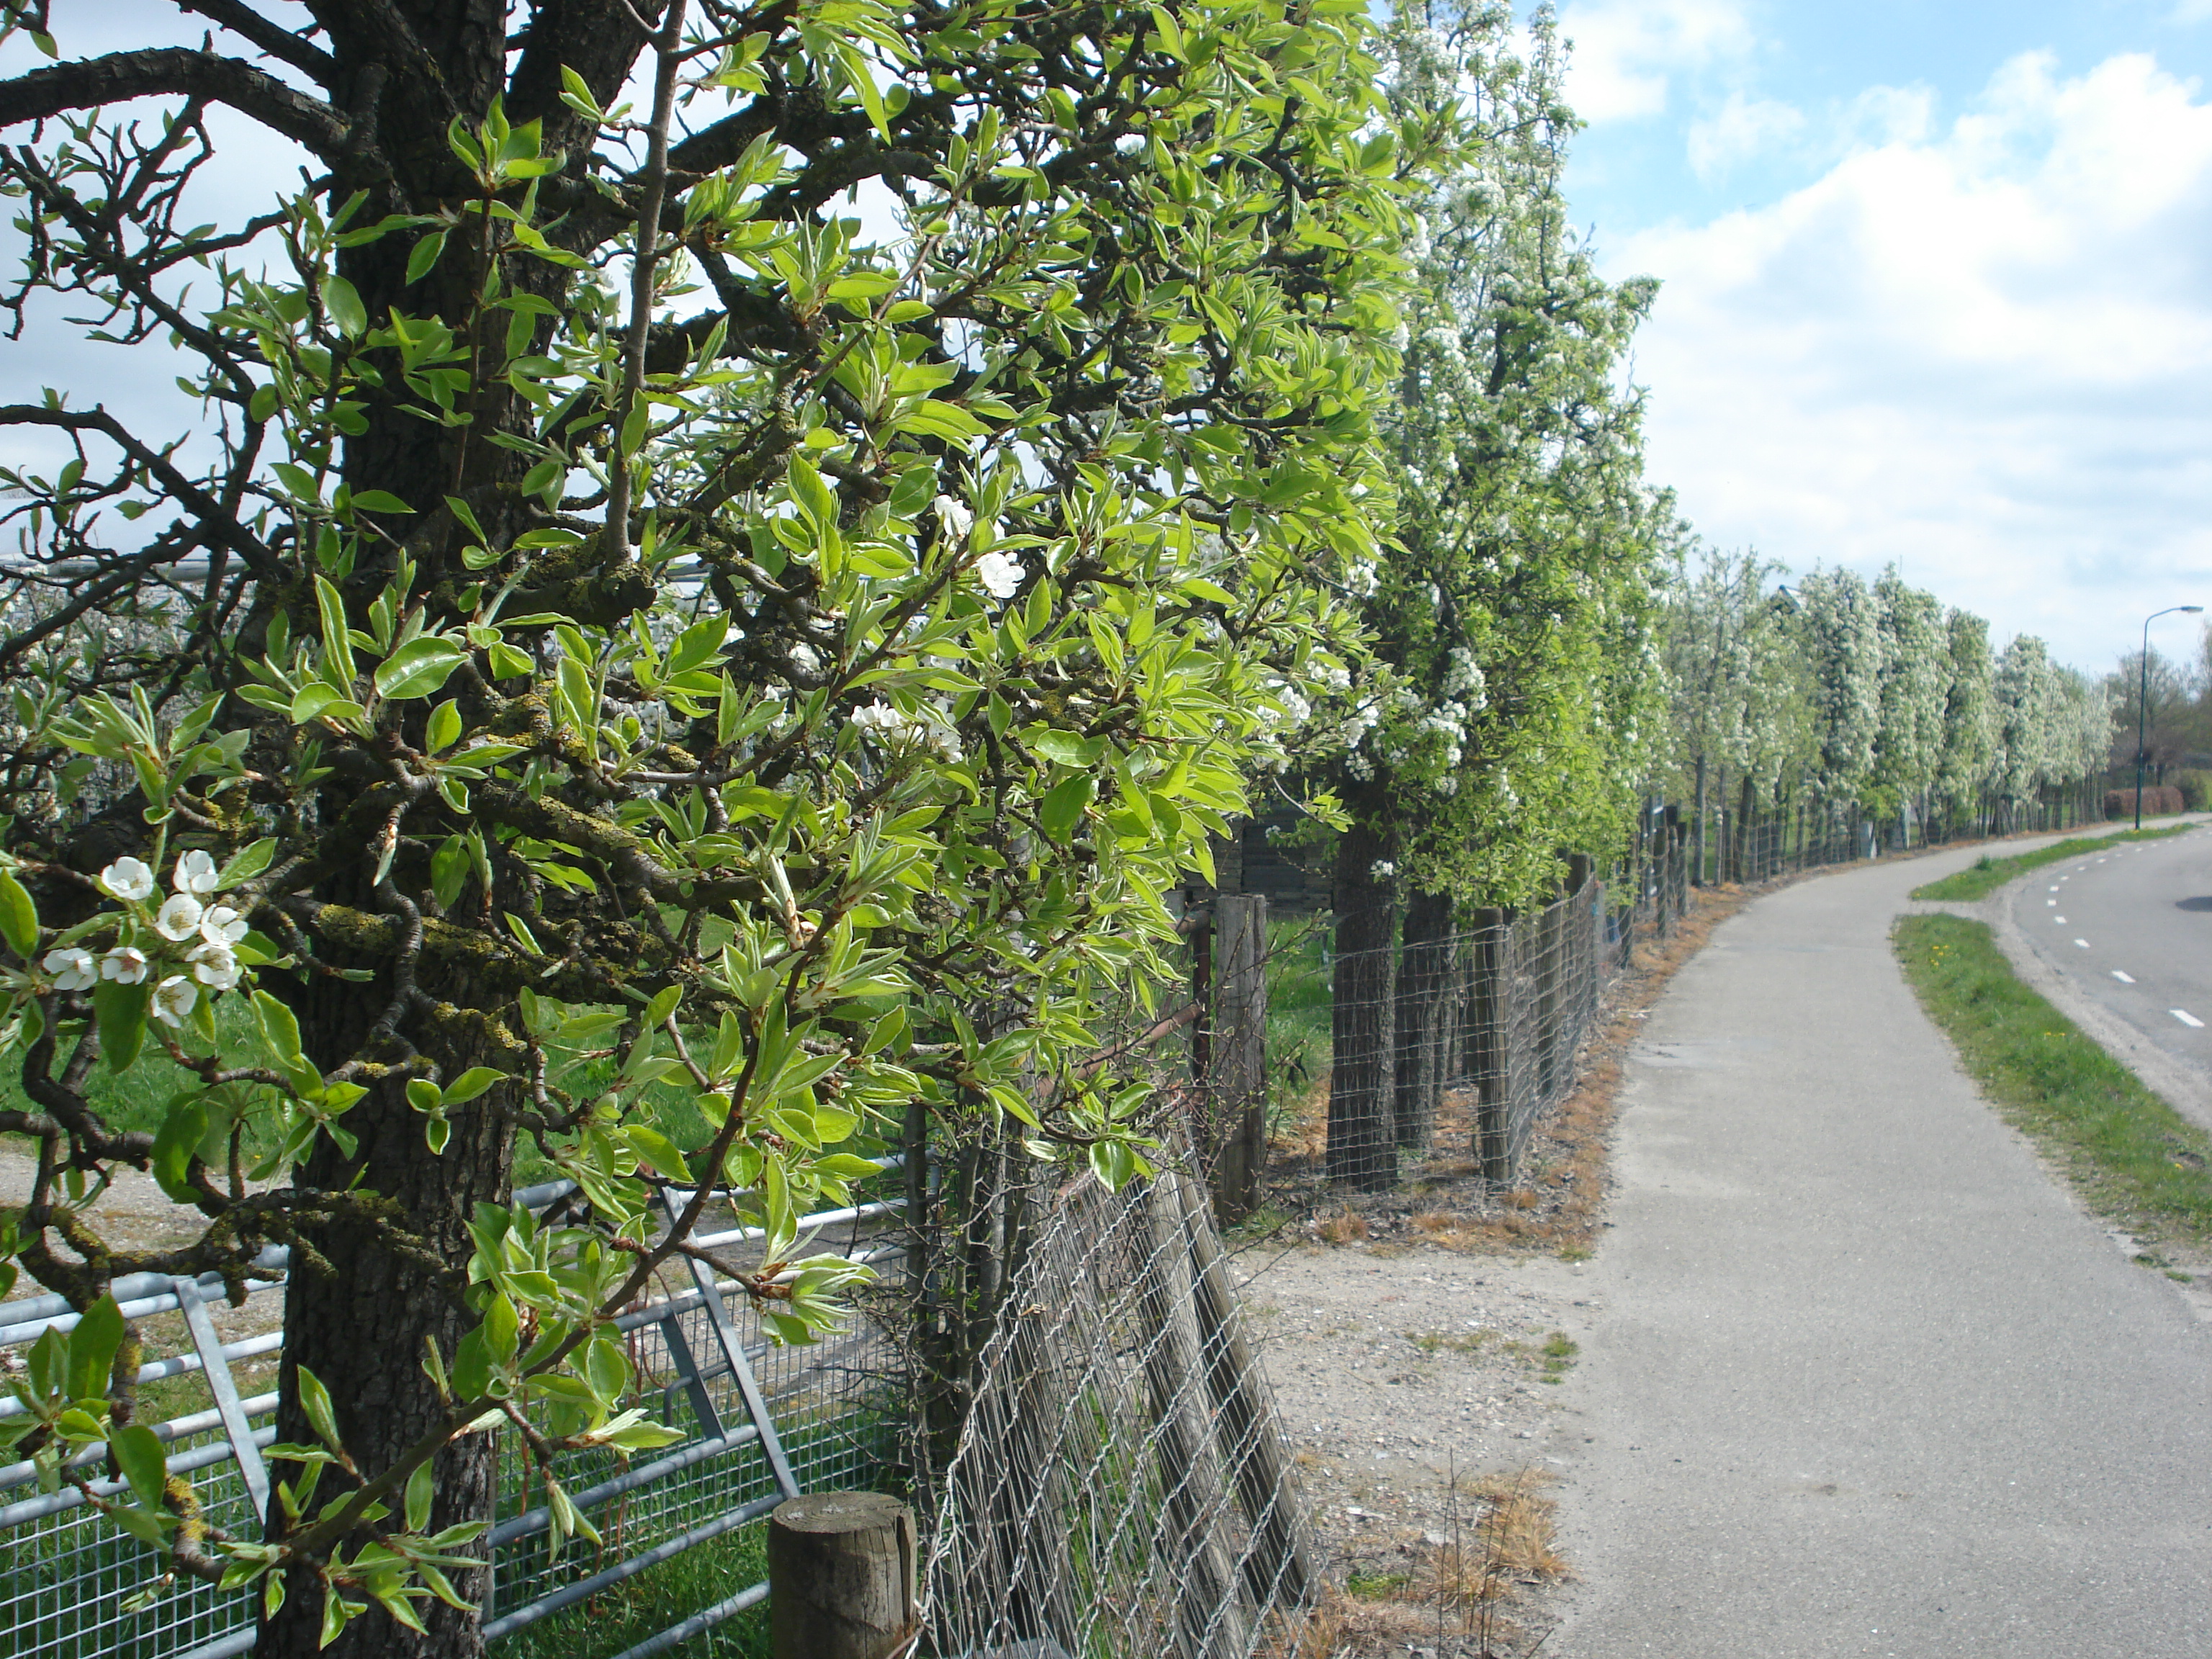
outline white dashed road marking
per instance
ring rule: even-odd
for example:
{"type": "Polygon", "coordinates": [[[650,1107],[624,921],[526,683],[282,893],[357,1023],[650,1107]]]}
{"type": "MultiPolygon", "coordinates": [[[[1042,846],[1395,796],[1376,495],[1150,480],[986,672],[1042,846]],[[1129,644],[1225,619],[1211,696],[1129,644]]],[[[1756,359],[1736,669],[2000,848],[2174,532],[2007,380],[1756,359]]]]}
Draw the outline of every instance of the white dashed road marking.
{"type": "Polygon", "coordinates": [[[2111,975],[2123,983],[2130,984],[2136,983],[2133,977],[2123,970],[2113,969],[2111,975]]]}
{"type": "Polygon", "coordinates": [[[2194,1029],[2202,1029],[2205,1023],[2184,1010],[2173,1009],[2169,1011],[2176,1019],[2185,1025],[2194,1029]]]}
{"type": "Polygon", "coordinates": [[[2052,921],[2057,924],[2063,925],[2067,920],[2063,915],[2054,915],[2052,921]]]}
{"type": "Polygon", "coordinates": [[[2085,939],[2077,938],[2074,942],[2077,947],[2085,949],[2089,948],[2089,942],[2085,939]]]}

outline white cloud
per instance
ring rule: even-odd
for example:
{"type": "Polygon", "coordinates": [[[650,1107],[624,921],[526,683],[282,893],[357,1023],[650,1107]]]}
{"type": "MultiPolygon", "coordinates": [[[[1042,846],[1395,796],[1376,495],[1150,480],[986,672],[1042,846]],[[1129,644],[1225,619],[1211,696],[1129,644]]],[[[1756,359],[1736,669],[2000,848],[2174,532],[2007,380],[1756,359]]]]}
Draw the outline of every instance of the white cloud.
{"type": "Polygon", "coordinates": [[[1902,562],[1911,580],[1990,616],[2000,633],[2037,631],[2085,666],[2109,661],[2148,610],[2212,599],[2212,109],[2146,56],[2118,56],[2071,80],[2033,54],[2005,64],[1967,112],[1939,132],[1909,94],[1869,110],[1870,131],[1887,135],[1849,154],[1815,183],[1768,207],[1630,238],[1612,264],[1665,279],[1656,313],[1638,343],[1638,377],[1652,388],[1652,474],[1680,488],[1684,509],[1712,540],[1753,544],[1791,563],[1902,562]]]}
{"type": "Polygon", "coordinates": [[[1579,0],[1561,9],[1560,33],[1573,44],[1567,88],[1569,103],[1583,118],[1595,122],[1656,114],[1666,109],[1672,76],[1747,57],[1755,43],[1743,0],[1579,0]]]}
{"type": "Polygon", "coordinates": [[[1694,120],[1688,130],[1687,149],[1691,167],[1701,179],[1710,180],[1730,171],[1735,165],[1796,141],[1808,125],[1804,114],[1791,105],[1771,100],[1748,99],[1734,92],[1717,112],[1694,120]]]}

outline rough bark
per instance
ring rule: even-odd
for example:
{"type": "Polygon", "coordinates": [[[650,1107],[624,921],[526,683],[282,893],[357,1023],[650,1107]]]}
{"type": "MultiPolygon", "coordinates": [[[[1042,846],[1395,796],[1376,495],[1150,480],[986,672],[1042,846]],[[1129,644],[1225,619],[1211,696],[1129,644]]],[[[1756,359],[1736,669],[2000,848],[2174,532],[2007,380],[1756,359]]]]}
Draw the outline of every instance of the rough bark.
{"type": "Polygon", "coordinates": [[[1449,895],[1416,890],[1407,899],[1401,933],[1401,964],[1394,1002],[1395,1026],[1395,1140],[1400,1149],[1423,1152],[1430,1146],[1444,1069],[1442,1049],[1447,1024],[1452,903],[1449,895]]]}

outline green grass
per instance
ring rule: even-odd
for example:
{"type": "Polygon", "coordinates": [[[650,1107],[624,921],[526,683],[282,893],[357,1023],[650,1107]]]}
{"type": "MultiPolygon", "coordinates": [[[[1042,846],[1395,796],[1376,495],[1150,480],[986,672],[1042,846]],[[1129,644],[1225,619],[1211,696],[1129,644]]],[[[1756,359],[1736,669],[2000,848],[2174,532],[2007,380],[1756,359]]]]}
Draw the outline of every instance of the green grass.
{"type": "MultiPolygon", "coordinates": [[[[596,1659],[623,1651],[696,1612],[720,1601],[767,1577],[766,1523],[763,1521],[694,1547],[574,1607],[516,1632],[491,1647],[497,1659],[596,1659]]],[[[678,1651],[688,1659],[769,1659],[769,1607],[764,1601],[683,1644],[678,1651]]]]}
{"type": "Polygon", "coordinates": [[[1324,957],[1330,933],[1326,917],[1286,917],[1271,925],[1267,971],[1267,1011],[1266,1041],[1271,1078],[1271,1118],[1293,1110],[1316,1079],[1329,1069],[1333,1049],[1331,969],[1324,957]]]}
{"type": "Polygon", "coordinates": [[[1971,868],[1913,890],[1911,896],[1916,900],[1970,902],[1980,900],[2012,879],[2032,870],[2122,843],[2160,839],[2180,834],[2197,826],[2182,823],[2155,830],[2131,830],[2104,836],[2071,838],[2030,853],[2000,860],[1985,854],[1971,868]]]}
{"type": "Polygon", "coordinates": [[[2064,1172],[2090,1209],[2141,1236],[2198,1249],[2212,1247],[2212,1136],[2184,1119],[2015,975],[1984,923],[1931,914],[1899,919],[1893,933],[1893,944],[1906,975],[1931,1018],[1949,1036],[1969,1072],[2004,1117],[2029,1135],[2064,1172]]]}

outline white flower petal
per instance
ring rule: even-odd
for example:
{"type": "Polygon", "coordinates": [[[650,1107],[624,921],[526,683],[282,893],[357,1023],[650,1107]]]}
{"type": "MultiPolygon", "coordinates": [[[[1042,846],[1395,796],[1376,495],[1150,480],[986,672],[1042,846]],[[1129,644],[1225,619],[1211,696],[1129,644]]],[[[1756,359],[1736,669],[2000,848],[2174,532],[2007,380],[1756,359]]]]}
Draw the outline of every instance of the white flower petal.
{"type": "Polygon", "coordinates": [[[151,1011],[155,1018],[173,1027],[179,1026],[198,1000],[198,989],[191,981],[182,975],[173,975],[161,981],[154,993],[151,1011]]]}
{"type": "Polygon", "coordinates": [[[179,894],[206,895],[215,892],[219,872],[210,855],[204,851],[195,849],[180,855],[173,874],[173,888],[179,894]]]}
{"type": "Polygon", "coordinates": [[[100,978],[125,984],[142,983],[148,975],[149,962],[144,954],[134,947],[117,946],[106,952],[100,960],[100,978]]]}
{"type": "Polygon", "coordinates": [[[157,931],[165,938],[174,943],[198,936],[204,912],[199,901],[188,894],[179,892],[165,901],[156,915],[155,925],[157,931]]]}
{"type": "Polygon", "coordinates": [[[97,879],[97,884],[112,897],[128,902],[143,900],[151,896],[155,889],[155,877],[151,867],[135,857],[125,856],[116,860],[105,869],[97,879]]]}

